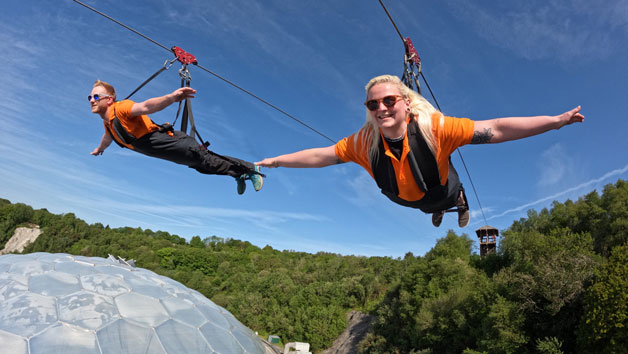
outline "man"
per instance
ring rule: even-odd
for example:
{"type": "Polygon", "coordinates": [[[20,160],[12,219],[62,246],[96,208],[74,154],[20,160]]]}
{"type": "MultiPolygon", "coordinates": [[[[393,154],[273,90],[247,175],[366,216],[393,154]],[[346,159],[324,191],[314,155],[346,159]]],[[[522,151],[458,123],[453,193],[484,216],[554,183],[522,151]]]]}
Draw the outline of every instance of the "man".
{"type": "Polygon", "coordinates": [[[246,187],[245,180],[251,180],[255,190],[259,191],[263,184],[263,176],[259,171],[259,167],[251,163],[235,158],[217,154],[198,144],[196,140],[183,132],[174,130],[169,124],[157,125],[147,115],[163,110],[171,104],[187,98],[193,98],[196,91],[189,87],[182,87],[165,96],[151,98],[143,102],[136,103],[130,100],[116,101],[115,89],[108,83],[98,80],[94,84],[91,93],[88,97],[91,107],[92,113],[98,114],[103,120],[105,131],[99,145],[90,153],[95,156],[101,155],[113,140],[119,145],[149,156],[166,160],[185,165],[205,174],[227,175],[236,178],[238,194],[243,194],[246,187]]]}

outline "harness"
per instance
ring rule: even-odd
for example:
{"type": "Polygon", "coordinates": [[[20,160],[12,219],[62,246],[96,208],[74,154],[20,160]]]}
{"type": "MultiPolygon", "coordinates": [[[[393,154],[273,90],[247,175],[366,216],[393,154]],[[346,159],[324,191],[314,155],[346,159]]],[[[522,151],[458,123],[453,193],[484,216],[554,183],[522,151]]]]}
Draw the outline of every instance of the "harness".
{"type": "MultiPolygon", "coordinates": [[[[194,137],[205,150],[211,144],[207,141],[203,140],[196,128],[192,111],[191,101],[188,97],[184,100],[179,102],[177,112],[173,124],[167,123],[159,125],[154,122],[152,122],[160,128],[157,131],[161,132],[174,131],[174,126],[179,117],[183,103],[183,108],[180,125],[180,131],[194,137]],[[188,121],[190,124],[190,130],[189,134],[187,133],[188,125],[188,121]]],[[[179,70],[179,75],[181,79],[181,87],[190,87],[191,76],[187,67],[189,64],[198,65],[195,56],[174,45],[171,49],[175,56],[174,59],[165,61],[163,66],[146,80],[124,99],[128,99],[148,83],[164,71],[170,68],[175,61],[179,61],[183,66],[179,70]]],[[[116,114],[114,104],[114,117],[111,124],[113,132],[106,123],[107,130],[114,140],[120,147],[125,148],[134,149],[133,145],[139,138],[134,136],[124,128],[116,114]]]]}
{"type": "MultiPolygon", "coordinates": [[[[199,149],[207,151],[211,142],[203,140],[196,128],[192,111],[192,107],[190,98],[185,98],[185,100],[180,101],[175,118],[172,124],[166,123],[160,125],[152,122],[159,128],[140,137],[136,137],[127,130],[122,124],[116,113],[116,103],[113,107],[113,118],[110,125],[105,124],[108,133],[120,147],[135,150],[136,143],[140,143],[144,138],[148,138],[153,132],[174,132],[174,127],[181,113],[180,131],[196,139],[198,144],[199,149]],[[190,133],[187,133],[189,123],[190,133]]],[[[175,46],[170,49],[175,55],[174,59],[165,61],[163,67],[161,68],[141,84],[131,93],[125,99],[129,98],[161,73],[170,68],[175,61],[179,61],[183,65],[179,70],[179,75],[181,79],[181,87],[190,87],[191,77],[188,68],[189,64],[197,65],[197,59],[191,54],[175,46]]],[[[243,166],[239,160],[235,159],[212,152],[212,154],[239,166],[243,166]]],[[[265,178],[265,175],[252,169],[251,172],[259,175],[265,178]]]]}
{"type": "MultiPolygon", "coordinates": [[[[136,137],[127,130],[122,124],[117,116],[116,109],[117,101],[113,108],[114,117],[111,121],[111,129],[109,124],[105,124],[106,129],[109,134],[113,139],[120,147],[129,149],[134,150],[134,145],[136,141],[143,137],[136,137]]],[[[159,125],[151,120],[151,122],[159,127],[159,129],[155,130],[161,132],[174,131],[174,127],[170,123],[166,123],[159,125]]],[[[148,135],[153,132],[150,132],[143,136],[148,135]]]]}
{"type": "Polygon", "coordinates": [[[438,169],[438,165],[435,157],[430,150],[415,120],[411,119],[407,129],[408,139],[410,150],[407,156],[411,171],[418,187],[425,195],[422,199],[415,201],[408,201],[398,197],[399,191],[395,171],[390,157],[386,155],[383,142],[378,142],[378,155],[370,161],[374,178],[382,193],[395,203],[405,206],[419,209],[426,213],[431,213],[448,209],[455,206],[462,188],[457,172],[449,160],[449,173],[445,187],[440,184],[441,177],[438,169]]]}

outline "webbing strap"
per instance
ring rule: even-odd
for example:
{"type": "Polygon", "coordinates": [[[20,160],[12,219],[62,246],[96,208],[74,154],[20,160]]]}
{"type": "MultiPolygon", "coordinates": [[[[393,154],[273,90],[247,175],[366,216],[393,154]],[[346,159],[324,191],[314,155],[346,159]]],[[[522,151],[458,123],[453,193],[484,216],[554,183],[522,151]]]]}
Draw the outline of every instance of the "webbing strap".
{"type": "Polygon", "coordinates": [[[152,75],[135,89],[135,90],[128,95],[125,99],[128,99],[148,83],[164,71],[168,69],[172,64],[173,62],[177,60],[176,58],[171,60],[166,60],[163,66],[156,72],[152,75]]]}
{"type": "MultiPolygon", "coordinates": [[[[197,130],[195,124],[193,115],[192,110],[191,100],[187,97],[185,100],[179,101],[179,103],[175,119],[172,125],[174,126],[179,117],[180,112],[181,115],[180,131],[198,139],[199,143],[206,148],[211,144],[207,141],[204,141],[197,130]],[[190,124],[190,134],[187,133],[188,121],[190,124]],[[182,104],[183,106],[183,112],[181,113],[182,104]]],[[[181,79],[181,87],[190,87],[191,77],[187,68],[187,64],[184,64],[182,68],[179,71],[181,79]]]]}
{"type": "MultiPolygon", "coordinates": [[[[196,128],[192,111],[191,100],[188,98],[185,99],[183,118],[182,116],[182,123],[189,121],[190,123],[190,131],[189,135],[198,138],[199,142],[206,148],[209,146],[209,142],[203,140],[196,128]]],[[[182,128],[181,130],[184,132],[187,132],[182,128]]]]}

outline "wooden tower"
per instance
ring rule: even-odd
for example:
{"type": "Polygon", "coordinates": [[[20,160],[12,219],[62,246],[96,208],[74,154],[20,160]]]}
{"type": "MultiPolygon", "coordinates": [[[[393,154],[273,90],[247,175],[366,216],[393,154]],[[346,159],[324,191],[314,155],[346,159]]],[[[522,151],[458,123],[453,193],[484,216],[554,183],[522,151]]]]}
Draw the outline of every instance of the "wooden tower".
{"type": "Polygon", "coordinates": [[[496,240],[499,233],[498,229],[488,225],[486,225],[476,230],[476,233],[480,243],[480,254],[482,257],[488,254],[496,251],[496,245],[497,241],[496,240]]]}

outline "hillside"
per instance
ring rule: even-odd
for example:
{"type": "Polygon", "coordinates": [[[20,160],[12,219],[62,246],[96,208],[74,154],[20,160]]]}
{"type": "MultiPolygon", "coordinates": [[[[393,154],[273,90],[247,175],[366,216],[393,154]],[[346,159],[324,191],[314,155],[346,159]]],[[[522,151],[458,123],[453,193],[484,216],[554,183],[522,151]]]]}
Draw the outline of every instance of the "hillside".
{"type": "Polygon", "coordinates": [[[163,274],[199,291],[230,311],[246,325],[264,336],[276,334],[285,342],[296,341],[308,342],[317,354],[329,348],[347,327],[347,313],[356,310],[373,316],[372,329],[356,348],[362,353],[508,353],[626,353],[628,333],[628,184],[621,180],[615,184],[607,185],[601,194],[594,191],[574,202],[554,203],[551,209],[529,212],[528,217],[514,222],[502,235],[498,252],[484,258],[472,253],[475,240],[450,231],[424,256],[406,255],[403,259],[347,256],[325,253],[312,254],[276,250],[269,246],[259,248],[247,242],[214,236],[188,240],[164,232],[131,228],[112,229],[101,224],[90,225],[70,214],[57,215],[0,199],[0,248],[4,246],[17,227],[39,225],[42,233],[24,252],[58,252],[105,257],[109,254],[136,259],[138,266],[163,274]]]}

